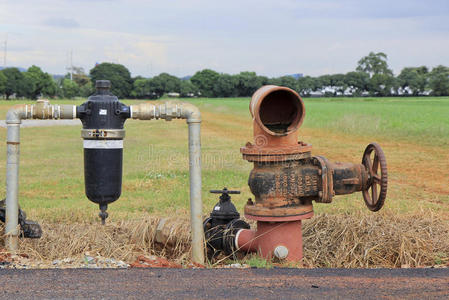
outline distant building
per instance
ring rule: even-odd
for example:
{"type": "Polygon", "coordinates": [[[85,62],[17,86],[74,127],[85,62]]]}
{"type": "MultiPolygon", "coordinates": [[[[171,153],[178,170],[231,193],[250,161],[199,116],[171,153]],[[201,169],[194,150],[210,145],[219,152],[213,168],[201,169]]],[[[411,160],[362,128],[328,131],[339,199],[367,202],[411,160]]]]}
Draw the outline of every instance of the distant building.
{"type": "Polygon", "coordinates": [[[288,76],[292,77],[296,79],[300,78],[304,76],[303,73],[297,73],[295,74],[285,75],[288,76]]]}

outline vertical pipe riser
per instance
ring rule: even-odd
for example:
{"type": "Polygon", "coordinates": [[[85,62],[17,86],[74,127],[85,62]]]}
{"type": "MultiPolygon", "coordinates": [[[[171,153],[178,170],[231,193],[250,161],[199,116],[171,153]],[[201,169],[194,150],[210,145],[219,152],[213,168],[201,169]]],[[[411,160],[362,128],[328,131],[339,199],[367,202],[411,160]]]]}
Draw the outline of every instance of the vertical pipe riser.
{"type": "Polygon", "coordinates": [[[19,235],[18,226],[18,192],[19,184],[18,180],[19,176],[19,164],[20,146],[19,142],[20,130],[20,124],[8,124],[7,129],[7,155],[6,178],[6,218],[5,231],[7,239],[7,249],[13,251],[17,251],[18,233],[19,235]]]}
{"type": "Polygon", "coordinates": [[[189,163],[190,185],[190,203],[191,225],[192,249],[192,259],[194,263],[204,264],[204,234],[202,218],[201,175],[201,153],[200,130],[201,118],[199,110],[194,106],[188,103],[173,103],[167,102],[162,105],[154,105],[150,103],[145,103],[137,105],[132,105],[130,108],[132,118],[141,120],[162,119],[169,121],[175,118],[186,119],[188,125],[189,137],[189,163]]]}
{"type": "Polygon", "coordinates": [[[192,258],[194,262],[202,264],[204,263],[204,235],[202,217],[201,178],[201,153],[200,130],[200,123],[188,123],[189,137],[189,160],[190,182],[190,198],[191,220],[192,242],[192,258]]]}
{"type": "Polygon", "coordinates": [[[48,100],[38,100],[34,105],[16,105],[8,111],[6,116],[7,132],[7,155],[6,178],[6,214],[5,218],[6,248],[10,251],[17,251],[19,230],[18,227],[18,218],[19,206],[18,201],[19,179],[20,134],[20,125],[22,119],[75,119],[75,105],[49,105],[48,100]]]}

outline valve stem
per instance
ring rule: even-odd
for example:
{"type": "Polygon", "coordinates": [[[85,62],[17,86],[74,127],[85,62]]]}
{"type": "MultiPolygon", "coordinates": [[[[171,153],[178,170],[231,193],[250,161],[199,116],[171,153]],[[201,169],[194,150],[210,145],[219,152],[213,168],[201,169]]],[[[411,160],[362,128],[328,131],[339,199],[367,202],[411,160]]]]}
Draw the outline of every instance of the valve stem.
{"type": "Polygon", "coordinates": [[[100,204],[100,211],[99,216],[101,219],[102,226],[103,225],[105,225],[105,221],[108,216],[108,213],[106,212],[107,208],[107,204],[100,204]]]}

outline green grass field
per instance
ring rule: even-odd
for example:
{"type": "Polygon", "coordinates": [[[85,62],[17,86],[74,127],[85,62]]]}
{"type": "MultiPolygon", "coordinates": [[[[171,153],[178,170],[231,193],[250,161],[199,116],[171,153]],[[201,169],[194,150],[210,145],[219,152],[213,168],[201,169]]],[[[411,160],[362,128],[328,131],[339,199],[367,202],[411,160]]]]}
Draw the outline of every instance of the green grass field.
{"type": "MultiPolygon", "coordinates": [[[[333,98],[305,99],[306,109],[305,121],[299,133],[300,139],[313,145],[313,154],[327,156],[330,160],[360,162],[364,148],[369,142],[376,141],[383,147],[387,157],[389,174],[389,189],[385,209],[401,213],[430,209],[444,216],[449,216],[449,97],[439,98],[333,98]]],[[[110,220],[138,218],[143,212],[159,215],[188,215],[189,192],[187,142],[187,127],[184,120],[162,121],[143,121],[127,120],[126,127],[122,197],[109,206],[110,220]]],[[[84,220],[97,220],[98,207],[84,197],[82,141],[80,137],[80,126],[22,128],[21,134],[20,203],[30,218],[52,222],[74,222],[84,220]]],[[[241,211],[247,198],[252,196],[246,183],[252,165],[241,158],[239,148],[252,139],[252,124],[248,108],[249,98],[232,98],[228,99],[186,99],[201,108],[203,117],[202,130],[203,184],[204,214],[208,213],[216,201],[216,195],[209,194],[207,190],[225,187],[242,190],[242,194],[233,197],[237,207],[241,211]]],[[[331,205],[317,204],[314,209],[318,212],[339,213],[344,211],[365,210],[362,195],[358,194],[337,197],[331,205]]],[[[5,183],[5,142],[0,148],[0,181],[5,183]]],[[[0,101],[0,119],[4,119],[6,112],[11,105],[26,101],[0,101]]],[[[51,103],[68,103],[79,104],[84,101],[55,100],[51,103]]],[[[7,130],[0,127],[0,139],[5,140],[7,130]]],[[[5,195],[5,188],[3,183],[0,187],[0,195],[5,195]]],[[[129,105],[137,101],[123,101],[129,105]]]]}

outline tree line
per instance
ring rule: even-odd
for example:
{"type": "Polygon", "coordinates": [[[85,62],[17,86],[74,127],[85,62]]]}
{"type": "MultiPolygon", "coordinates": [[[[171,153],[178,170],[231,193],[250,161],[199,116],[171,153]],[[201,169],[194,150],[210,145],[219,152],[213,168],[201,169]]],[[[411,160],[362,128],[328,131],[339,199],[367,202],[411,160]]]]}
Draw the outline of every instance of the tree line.
{"type": "Polygon", "coordinates": [[[302,96],[415,96],[425,95],[444,96],[449,95],[449,68],[441,65],[430,69],[425,66],[405,68],[395,77],[387,62],[387,55],[381,52],[377,53],[372,52],[360,59],[355,70],[344,74],[323,75],[316,77],[306,76],[302,77],[284,76],[273,78],[258,75],[254,72],[242,72],[234,75],[217,72],[208,68],[197,72],[190,78],[181,79],[167,73],[162,73],[151,78],[146,78],[139,76],[132,78],[128,69],[123,65],[111,63],[103,63],[96,65],[87,75],[82,68],[73,68],[72,74],[66,74],[63,78],[55,79],[49,74],[44,72],[38,67],[33,65],[24,72],[14,68],[7,68],[0,71],[0,93],[6,100],[11,97],[35,99],[39,97],[62,98],[87,97],[94,92],[93,82],[100,79],[109,79],[112,84],[112,92],[120,98],[151,99],[161,98],[164,94],[183,97],[247,97],[252,95],[260,86],[270,84],[286,86],[295,90],[302,96]]]}

